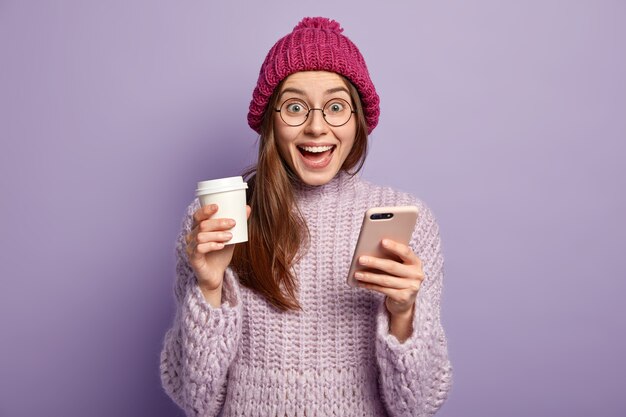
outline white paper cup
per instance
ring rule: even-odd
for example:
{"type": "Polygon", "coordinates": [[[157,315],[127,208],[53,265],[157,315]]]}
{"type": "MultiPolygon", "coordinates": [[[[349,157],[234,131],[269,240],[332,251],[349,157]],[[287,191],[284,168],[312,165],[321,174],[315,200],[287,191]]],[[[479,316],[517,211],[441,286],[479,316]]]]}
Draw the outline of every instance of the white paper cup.
{"type": "Polygon", "coordinates": [[[229,218],[234,219],[236,223],[235,227],[229,230],[233,236],[230,240],[225,242],[225,244],[233,244],[248,241],[248,235],[246,205],[246,195],[247,183],[243,181],[242,176],[225,178],[198,182],[196,193],[202,207],[211,204],[217,204],[218,208],[217,213],[213,215],[213,218],[229,218]]]}

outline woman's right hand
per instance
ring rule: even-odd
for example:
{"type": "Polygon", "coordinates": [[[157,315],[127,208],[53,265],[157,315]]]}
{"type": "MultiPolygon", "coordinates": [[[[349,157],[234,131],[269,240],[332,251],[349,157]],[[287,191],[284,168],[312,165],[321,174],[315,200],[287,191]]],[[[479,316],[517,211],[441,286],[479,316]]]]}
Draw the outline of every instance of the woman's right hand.
{"type": "MultiPolygon", "coordinates": [[[[226,218],[211,218],[218,210],[217,205],[212,204],[200,208],[194,213],[191,231],[186,237],[187,246],[186,251],[190,265],[194,271],[199,285],[203,292],[221,291],[221,286],[225,271],[231,261],[235,245],[225,245],[224,243],[232,238],[230,231],[235,225],[235,220],[226,218]]],[[[247,205],[247,213],[250,214],[250,207],[247,205]]]]}

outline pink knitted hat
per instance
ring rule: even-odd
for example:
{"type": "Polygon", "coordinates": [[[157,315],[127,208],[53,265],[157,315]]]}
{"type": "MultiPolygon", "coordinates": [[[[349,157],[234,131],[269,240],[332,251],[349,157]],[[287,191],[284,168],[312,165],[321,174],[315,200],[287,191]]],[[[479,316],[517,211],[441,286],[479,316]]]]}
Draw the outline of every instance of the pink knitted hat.
{"type": "Polygon", "coordinates": [[[307,17],[295,26],[291,33],[278,40],[276,44],[271,48],[262,65],[257,83],[249,109],[248,122],[252,129],[260,133],[262,118],[275,87],[284,79],[295,72],[313,70],[331,71],[346,76],[358,90],[362,103],[369,134],[376,127],[380,113],[379,104],[379,97],[371,80],[364,59],[355,44],[342,34],[343,30],[336,21],[321,17],[307,17]]]}

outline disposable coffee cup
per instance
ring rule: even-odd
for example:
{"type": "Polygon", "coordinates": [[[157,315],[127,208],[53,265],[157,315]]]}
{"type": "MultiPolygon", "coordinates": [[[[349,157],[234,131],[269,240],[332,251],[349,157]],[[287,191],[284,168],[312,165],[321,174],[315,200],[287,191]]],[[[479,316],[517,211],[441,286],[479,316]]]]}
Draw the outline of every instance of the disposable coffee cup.
{"type": "Polygon", "coordinates": [[[219,210],[211,217],[216,218],[230,218],[235,220],[236,226],[229,230],[233,236],[229,241],[223,242],[228,245],[247,241],[248,237],[246,203],[246,194],[247,184],[240,175],[236,177],[232,177],[198,182],[195,196],[199,198],[201,206],[205,206],[211,204],[217,204],[219,210]]]}

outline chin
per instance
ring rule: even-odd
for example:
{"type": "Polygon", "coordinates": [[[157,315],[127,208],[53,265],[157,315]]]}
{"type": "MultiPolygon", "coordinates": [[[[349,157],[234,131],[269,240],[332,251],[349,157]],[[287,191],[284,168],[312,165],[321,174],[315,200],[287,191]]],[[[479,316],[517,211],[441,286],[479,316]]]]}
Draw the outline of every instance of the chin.
{"type": "Polygon", "coordinates": [[[302,182],[308,185],[313,186],[319,186],[324,185],[331,181],[337,174],[339,170],[335,170],[337,171],[332,171],[316,173],[306,172],[297,172],[298,176],[302,182]]]}

